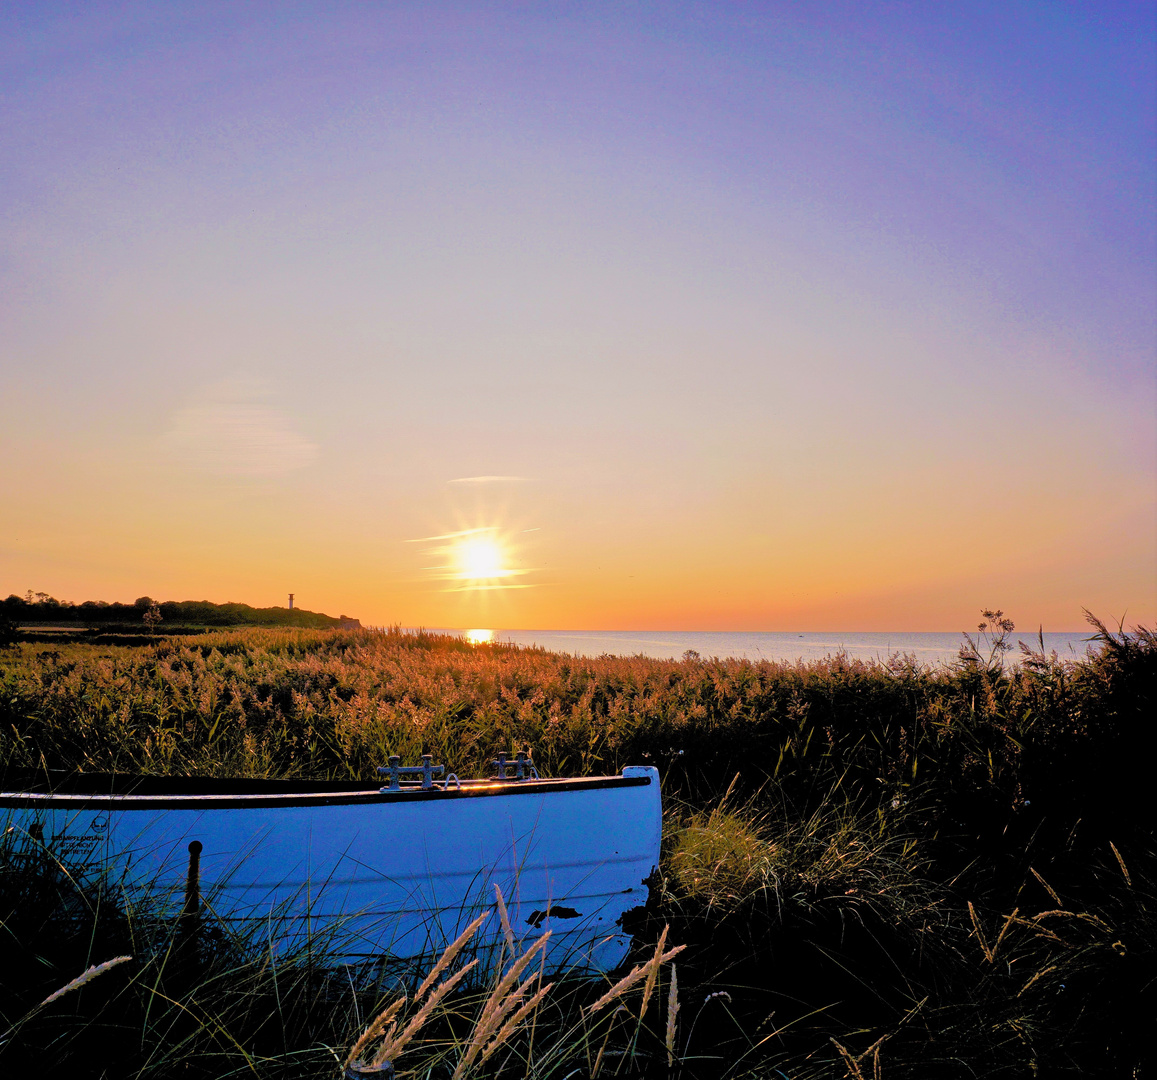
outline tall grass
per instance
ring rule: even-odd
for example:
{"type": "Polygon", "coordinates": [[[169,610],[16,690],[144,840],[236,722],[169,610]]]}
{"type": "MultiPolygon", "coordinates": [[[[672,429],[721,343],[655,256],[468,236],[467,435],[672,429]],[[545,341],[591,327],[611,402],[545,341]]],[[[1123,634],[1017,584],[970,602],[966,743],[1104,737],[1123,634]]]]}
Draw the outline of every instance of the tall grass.
{"type": "MultiPolygon", "coordinates": [[[[637,925],[639,975],[621,1000],[589,1010],[614,983],[531,985],[474,1047],[490,991],[454,986],[430,1010],[390,1066],[406,1075],[601,1076],[974,1077],[1143,1074],[1157,1005],[1153,819],[1142,739],[1157,712],[1157,636],[1145,628],[1112,631],[1094,620],[1092,655],[1065,661],[1029,643],[1017,656],[977,638],[953,666],[928,670],[901,656],[881,665],[837,657],[815,664],[568,656],[396,631],[253,630],[166,639],[140,647],[19,645],[0,651],[0,768],[367,779],[388,754],[430,752],[461,776],[482,775],[495,750],[532,746],[542,773],[580,775],[651,762],[662,770],[667,813],[660,881],[637,925]],[[680,944],[677,979],[645,966],[680,944]],[[487,1056],[491,1043],[532,999],[536,1000],[487,1056]]],[[[327,964],[320,946],[287,958],[206,925],[193,944],[107,887],[8,836],[0,844],[0,987],[0,1068],[69,1069],[68,1076],[336,1076],[366,1025],[397,997],[327,964]],[[39,1009],[39,1003],[92,967],[124,954],[134,957],[39,1009]]],[[[385,1022],[404,1032],[442,981],[385,1022]]],[[[369,1064],[385,1043],[371,1038],[369,1064]]]]}
{"type": "Polygon", "coordinates": [[[682,949],[664,947],[665,932],[643,962],[609,988],[583,979],[544,984],[542,974],[549,932],[521,952],[507,923],[508,949],[473,948],[476,932],[487,919],[506,918],[502,904],[474,920],[424,977],[374,979],[363,967],[343,967],[327,956],[327,940],[315,937],[292,955],[269,947],[280,917],[244,930],[218,924],[209,910],[192,935],[183,921],[131,903],[91,868],[58,859],[37,840],[11,830],[0,838],[0,917],[4,977],[0,987],[0,1073],[8,1075],[168,1077],[376,1075],[430,1073],[431,1069],[460,1080],[517,1065],[522,1076],[548,1077],[564,1067],[599,1075],[599,1060],[644,1063],[669,1048],[656,1004],[662,970],[682,949]],[[93,957],[98,960],[64,983],[71,969],[93,957]],[[479,964],[490,965],[488,978],[476,979],[479,964]],[[634,1023],[624,1023],[623,1010],[633,1011],[634,1023]]]}
{"type": "Polygon", "coordinates": [[[1086,663],[1029,652],[1014,669],[965,662],[952,669],[929,670],[898,656],[886,665],[837,657],[809,665],[727,660],[681,662],[615,657],[584,659],[507,646],[472,647],[459,639],[394,631],[248,630],[169,639],[143,647],[19,645],[0,653],[0,764],[231,775],[297,775],[370,778],[387,753],[437,752],[463,775],[482,772],[496,744],[530,743],[544,768],[567,775],[613,770],[628,761],[653,760],[685,791],[717,792],[735,774],[775,776],[781,784],[808,775],[823,761],[896,791],[950,775],[955,785],[1014,799],[1028,769],[1034,782],[1045,781],[1076,747],[1121,755],[1139,718],[1157,703],[1150,631],[1116,635],[1098,624],[1099,653],[1086,663]]]}

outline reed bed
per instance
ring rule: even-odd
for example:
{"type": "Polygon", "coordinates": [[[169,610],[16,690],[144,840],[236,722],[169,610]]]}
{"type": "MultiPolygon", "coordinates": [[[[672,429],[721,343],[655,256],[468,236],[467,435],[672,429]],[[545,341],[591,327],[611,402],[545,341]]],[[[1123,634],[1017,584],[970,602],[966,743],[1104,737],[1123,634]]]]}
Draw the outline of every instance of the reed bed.
{"type": "Polygon", "coordinates": [[[460,974],[474,960],[468,941],[400,993],[326,963],[324,940],[290,956],[272,956],[259,939],[225,935],[209,918],[193,940],[81,868],[51,860],[14,835],[0,837],[0,1070],[74,1076],[168,1077],[393,1075],[590,1078],[595,1076],[853,1078],[1149,1075],[1151,1029],[1157,1013],[1154,822],[1140,740],[1157,712],[1157,635],[1144,628],[1111,630],[1092,620],[1093,651],[1083,660],[1062,660],[1029,643],[1017,653],[1005,619],[994,612],[954,665],[929,670],[900,655],[881,665],[837,657],[813,664],[603,657],[589,660],[426,634],[381,631],[244,630],[165,639],[135,647],[19,644],[0,650],[0,768],[367,779],[388,754],[432,753],[461,776],[482,775],[495,751],[530,746],[544,774],[597,774],[644,762],[661,768],[667,809],[661,870],[628,967],[600,983],[536,977],[535,956],[516,956],[513,936],[487,987],[460,974]]]}

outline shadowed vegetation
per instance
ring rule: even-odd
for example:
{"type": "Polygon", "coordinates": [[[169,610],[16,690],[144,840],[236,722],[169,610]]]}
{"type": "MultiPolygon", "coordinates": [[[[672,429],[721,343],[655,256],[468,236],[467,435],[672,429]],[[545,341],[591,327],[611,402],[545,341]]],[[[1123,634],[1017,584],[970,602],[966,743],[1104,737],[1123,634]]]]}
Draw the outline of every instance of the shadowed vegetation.
{"type": "Polygon", "coordinates": [[[7,628],[8,641],[0,635],[0,645],[19,638],[32,641],[67,640],[129,634],[154,633],[163,628],[169,633],[186,632],[213,627],[285,626],[320,629],[359,624],[343,615],[338,618],[298,608],[275,607],[256,608],[240,603],[219,604],[208,601],[157,601],[145,596],[130,604],[89,601],[78,603],[57,600],[45,593],[30,592],[24,598],[12,594],[0,602],[0,628],[7,628]],[[16,628],[22,625],[30,628],[18,636],[16,628]]]}
{"type": "MultiPolygon", "coordinates": [[[[592,660],[418,633],[255,629],[158,640],[138,647],[14,644],[0,651],[0,764],[5,769],[367,779],[389,754],[431,753],[462,776],[482,775],[495,749],[531,746],[545,775],[614,773],[626,764],[657,764],[668,804],[661,883],[639,933],[641,961],[653,956],[661,932],[688,949],[678,958],[679,1011],[669,1027],[668,982],[640,1021],[638,1008],[584,1012],[608,985],[559,984],[536,1006],[533,1042],[525,1032],[469,1070],[510,1077],[586,1075],[854,1077],[1142,1076],[1157,1008],[1153,825],[1141,739],[1157,713],[1157,638],[1149,629],[1113,632],[1094,620],[1094,652],[1077,662],[1025,647],[1010,665],[1011,626],[995,611],[952,667],[926,670],[902,655],[883,665],[835,657],[813,664],[602,657],[592,660]]],[[[339,981],[317,956],[273,964],[256,943],[203,935],[179,951],[172,930],[9,837],[0,853],[0,1027],[9,1026],[0,1062],[55,1061],[77,1076],[335,1076],[364,1022],[394,1000],[380,989],[339,981]],[[123,954],[134,957],[22,1020],[38,1003],[92,965],[123,954]]],[[[401,1073],[452,1075],[486,1005],[476,992],[453,992],[395,1065],[401,1073]]]]}

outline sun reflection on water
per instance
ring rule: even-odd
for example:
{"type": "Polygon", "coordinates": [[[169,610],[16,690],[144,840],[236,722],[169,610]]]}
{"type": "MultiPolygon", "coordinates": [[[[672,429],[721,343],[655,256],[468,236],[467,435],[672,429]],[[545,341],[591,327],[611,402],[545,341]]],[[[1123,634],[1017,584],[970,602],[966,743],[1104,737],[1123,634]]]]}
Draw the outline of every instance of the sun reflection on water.
{"type": "Polygon", "coordinates": [[[467,642],[473,645],[487,644],[493,642],[494,638],[494,631],[489,629],[467,629],[464,636],[467,642]]]}

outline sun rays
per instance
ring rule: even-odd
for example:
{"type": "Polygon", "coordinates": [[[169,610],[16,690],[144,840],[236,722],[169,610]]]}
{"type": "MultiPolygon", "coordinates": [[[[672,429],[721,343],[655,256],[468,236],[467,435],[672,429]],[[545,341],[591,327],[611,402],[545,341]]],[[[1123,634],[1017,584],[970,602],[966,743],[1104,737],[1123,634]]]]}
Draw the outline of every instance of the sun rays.
{"type": "Polygon", "coordinates": [[[434,579],[445,582],[447,591],[472,592],[532,587],[527,583],[512,580],[526,575],[531,571],[517,565],[520,560],[518,548],[511,534],[495,526],[483,526],[407,541],[413,543],[430,545],[429,551],[438,558],[438,563],[422,569],[434,579]]]}

